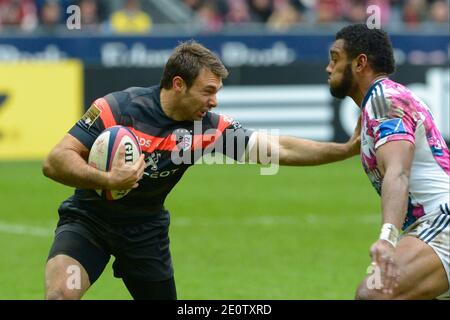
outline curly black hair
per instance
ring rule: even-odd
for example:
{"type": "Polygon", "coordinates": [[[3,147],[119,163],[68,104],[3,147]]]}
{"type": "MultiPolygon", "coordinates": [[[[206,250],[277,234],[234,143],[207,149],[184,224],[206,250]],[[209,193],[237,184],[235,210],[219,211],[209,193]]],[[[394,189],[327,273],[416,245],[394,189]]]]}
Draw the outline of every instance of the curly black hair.
{"type": "Polygon", "coordinates": [[[343,39],[345,43],[344,48],[350,59],[353,59],[360,54],[367,54],[369,64],[374,71],[386,73],[389,75],[395,72],[395,63],[392,45],[388,35],[385,31],[378,29],[370,29],[364,24],[354,24],[342,28],[336,35],[336,40],[343,39]]]}

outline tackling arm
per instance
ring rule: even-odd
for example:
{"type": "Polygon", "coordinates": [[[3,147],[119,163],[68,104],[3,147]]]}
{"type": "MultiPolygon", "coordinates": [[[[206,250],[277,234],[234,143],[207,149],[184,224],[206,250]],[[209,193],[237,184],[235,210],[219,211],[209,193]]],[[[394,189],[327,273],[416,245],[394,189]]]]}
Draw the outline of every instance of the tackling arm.
{"type": "Polygon", "coordinates": [[[280,151],[279,155],[280,159],[280,164],[283,165],[303,166],[324,164],[342,160],[357,154],[359,149],[354,146],[350,143],[343,144],[327,142],[320,142],[309,140],[285,136],[281,136],[279,139],[280,151]]]}
{"type": "Polygon", "coordinates": [[[262,154],[267,154],[270,159],[278,158],[280,165],[302,166],[317,165],[329,163],[346,159],[359,153],[360,147],[360,119],[352,136],[346,143],[321,142],[294,137],[284,136],[274,136],[258,134],[254,143],[250,151],[250,160],[260,163],[265,164],[262,160],[262,154]]]}

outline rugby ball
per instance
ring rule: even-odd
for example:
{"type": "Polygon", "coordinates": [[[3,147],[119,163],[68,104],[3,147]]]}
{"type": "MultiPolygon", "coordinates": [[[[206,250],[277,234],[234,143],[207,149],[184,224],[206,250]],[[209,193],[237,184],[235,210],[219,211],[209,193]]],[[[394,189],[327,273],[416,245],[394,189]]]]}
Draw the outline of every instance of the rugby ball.
{"type": "MultiPolygon", "coordinates": [[[[102,171],[110,171],[113,165],[119,161],[119,146],[124,145],[125,147],[125,156],[122,160],[128,165],[132,165],[139,159],[141,152],[137,138],[131,130],[123,126],[114,126],[104,130],[97,138],[93,144],[89,153],[88,164],[102,171]]],[[[121,198],[128,194],[132,189],[127,190],[95,190],[103,199],[112,200],[116,200],[121,198]]]]}

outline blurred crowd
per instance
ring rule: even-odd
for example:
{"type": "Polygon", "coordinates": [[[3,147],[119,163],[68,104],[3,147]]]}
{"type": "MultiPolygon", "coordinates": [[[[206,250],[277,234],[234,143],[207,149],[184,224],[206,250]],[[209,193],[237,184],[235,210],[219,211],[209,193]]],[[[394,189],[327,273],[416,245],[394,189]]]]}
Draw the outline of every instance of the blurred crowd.
{"type": "Polygon", "coordinates": [[[426,23],[449,24],[449,0],[181,0],[188,6],[193,9],[198,17],[207,28],[218,30],[227,24],[237,24],[257,22],[263,23],[274,29],[286,29],[302,23],[306,23],[312,26],[343,22],[353,23],[360,22],[365,22],[368,16],[367,8],[372,5],[376,5],[380,9],[382,25],[400,24],[406,27],[416,27],[426,23]]]}
{"type": "MultiPolygon", "coordinates": [[[[199,24],[203,30],[210,32],[218,32],[226,26],[232,26],[254,23],[261,23],[274,30],[285,30],[298,25],[307,24],[313,26],[341,22],[365,22],[368,15],[366,10],[369,5],[377,5],[381,13],[381,21],[383,25],[394,24],[399,24],[407,28],[412,28],[431,23],[444,24],[449,24],[449,0],[157,0],[163,5],[167,1],[180,6],[184,11],[189,13],[192,21],[199,24]]],[[[66,10],[73,5],[77,5],[81,14],[81,25],[83,30],[91,30],[109,33],[135,34],[151,32],[155,15],[160,15],[156,12],[152,12],[151,0],[0,0],[0,30],[17,29],[24,31],[44,30],[51,31],[65,25],[66,21],[74,11],[66,10]]]]}
{"type": "Polygon", "coordinates": [[[32,31],[37,29],[50,32],[55,30],[61,30],[65,26],[67,21],[74,23],[78,21],[74,18],[72,18],[74,13],[79,13],[79,22],[83,30],[101,31],[109,33],[147,33],[151,31],[152,23],[151,13],[143,9],[141,5],[147,1],[135,0],[0,0],[0,29],[6,29],[9,27],[15,27],[25,31],[32,31]],[[73,5],[78,6],[74,9],[73,5]]]}

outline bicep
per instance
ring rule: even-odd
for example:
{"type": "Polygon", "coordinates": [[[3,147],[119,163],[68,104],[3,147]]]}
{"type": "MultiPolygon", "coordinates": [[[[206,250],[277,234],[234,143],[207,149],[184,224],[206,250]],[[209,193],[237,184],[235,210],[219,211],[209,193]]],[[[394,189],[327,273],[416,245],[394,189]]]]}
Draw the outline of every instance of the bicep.
{"type": "Polygon", "coordinates": [[[413,143],[408,140],[397,140],[395,141],[391,141],[384,144],[377,148],[376,152],[376,156],[378,164],[378,168],[383,175],[389,170],[393,170],[400,173],[405,173],[409,175],[414,155],[414,151],[415,147],[413,143]]]}

